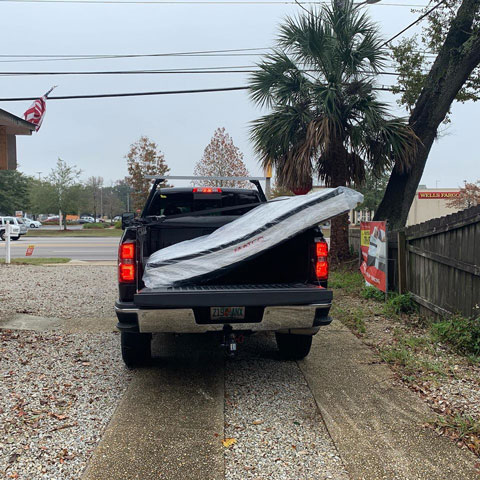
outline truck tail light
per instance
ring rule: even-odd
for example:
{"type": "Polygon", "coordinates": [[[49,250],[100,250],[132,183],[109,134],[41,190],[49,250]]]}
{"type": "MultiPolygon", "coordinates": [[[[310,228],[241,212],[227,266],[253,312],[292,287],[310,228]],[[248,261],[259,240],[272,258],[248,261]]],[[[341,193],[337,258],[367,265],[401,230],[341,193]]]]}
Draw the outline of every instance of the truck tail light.
{"type": "Polygon", "coordinates": [[[120,244],[119,248],[118,261],[118,277],[120,283],[131,283],[135,282],[136,277],[135,252],[135,241],[127,241],[120,244]]]}
{"type": "Polygon", "coordinates": [[[315,245],[316,258],[315,259],[315,275],[317,280],[322,280],[324,281],[328,280],[329,271],[328,254],[328,243],[323,239],[316,242],[315,245]]]}

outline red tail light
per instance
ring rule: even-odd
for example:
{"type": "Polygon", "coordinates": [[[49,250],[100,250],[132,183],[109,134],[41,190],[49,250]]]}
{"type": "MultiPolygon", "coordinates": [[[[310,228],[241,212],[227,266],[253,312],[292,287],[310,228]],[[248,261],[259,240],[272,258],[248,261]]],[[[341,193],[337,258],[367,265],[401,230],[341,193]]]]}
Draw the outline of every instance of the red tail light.
{"type": "Polygon", "coordinates": [[[124,283],[131,283],[135,282],[136,275],[135,256],[135,241],[127,241],[119,245],[118,264],[118,274],[119,282],[124,283]]]}
{"type": "Polygon", "coordinates": [[[193,193],[222,193],[222,188],[210,187],[199,188],[195,187],[194,189],[193,187],[193,193]]]}
{"type": "Polygon", "coordinates": [[[318,280],[328,280],[329,271],[328,256],[328,245],[326,241],[322,239],[321,241],[315,243],[316,258],[315,265],[315,275],[318,280]]]}
{"type": "Polygon", "coordinates": [[[326,261],[317,261],[316,266],[316,273],[317,279],[322,280],[327,280],[328,278],[328,262],[326,261]]]}

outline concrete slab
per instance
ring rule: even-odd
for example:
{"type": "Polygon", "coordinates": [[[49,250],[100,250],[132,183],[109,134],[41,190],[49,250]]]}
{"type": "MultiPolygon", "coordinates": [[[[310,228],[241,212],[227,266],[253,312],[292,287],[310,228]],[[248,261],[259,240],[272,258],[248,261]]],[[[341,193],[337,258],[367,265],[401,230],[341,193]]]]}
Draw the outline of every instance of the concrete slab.
{"type": "Polygon", "coordinates": [[[336,320],[331,326],[321,330],[314,340],[310,356],[298,363],[312,391],[330,434],[353,480],[401,480],[466,480],[479,478],[479,472],[474,466],[478,459],[470,452],[459,448],[449,439],[438,436],[432,431],[423,427],[424,422],[433,417],[432,411],[412,392],[400,385],[394,385],[392,372],[385,364],[379,364],[373,352],[336,320]]]}
{"type": "Polygon", "coordinates": [[[71,319],[63,319],[52,317],[45,317],[26,314],[14,314],[0,320],[0,329],[22,330],[26,330],[42,332],[47,331],[58,330],[67,333],[77,333],[88,332],[92,333],[105,332],[112,332],[117,331],[116,327],[117,319],[114,317],[71,319]]]}
{"type": "Polygon", "coordinates": [[[206,349],[198,348],[198,344],[206,340],[200,336],[194,340],[181,338],[176,354],[172,357],[158,359],[156,367],[138,370],[104,434],[102,441],[94,453],[82,480],[97,480],[101,478],[111,478],[117,480],[149,479],[176,480],[224,480],[224,460],[222,443],[224,426],[224,376],[223,355],[207,342],[206,349]],[[184,348],[190,340],[190,348],[184,348]]]}

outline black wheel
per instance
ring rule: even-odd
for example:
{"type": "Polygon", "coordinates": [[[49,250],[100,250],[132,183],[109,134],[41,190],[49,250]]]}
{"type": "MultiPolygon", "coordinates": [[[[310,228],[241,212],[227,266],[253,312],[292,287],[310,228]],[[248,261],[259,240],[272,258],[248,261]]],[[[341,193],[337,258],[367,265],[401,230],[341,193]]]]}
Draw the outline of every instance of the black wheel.
{"type": "Polygon", "coordinates": [[[127,367],[132,368],[147,365],[151,360],[151,334],[146,333],[126,332],[121,332],[121,351],[123,360],[127,367]]]}
{"type": "Polygon", "coordinates": [[[10,238],[14,241],[16,241],[20,239],[20,236],[16,236],[18,237],[12,237],[10,238]]]}
{"type": "Polygon", "coordinates": [[[0,232],[0,238],[3,242],[5,239],[5,234],[2,230],[2,232],[0,232]]]}
{"type": "Polygon", "coordinates": [[[312,342],[312,335],[298,335],[292,334],[276,333],[276,340],[278,349],[281,356],[286,359],[297,360],[304,358],[309,354],[312,342]]]}

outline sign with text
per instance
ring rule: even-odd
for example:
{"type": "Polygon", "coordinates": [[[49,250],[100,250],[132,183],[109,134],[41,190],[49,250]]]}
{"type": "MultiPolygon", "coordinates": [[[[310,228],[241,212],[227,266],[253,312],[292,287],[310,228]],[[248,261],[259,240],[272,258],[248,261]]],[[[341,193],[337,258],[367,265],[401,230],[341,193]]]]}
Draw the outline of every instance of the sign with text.
{"type": "Polygon", "coordinates": [[[32,256],[32,255],[34,251],[34,247],[36,246],[32,245],[29,245],[26,251],[25,257],[26,256],[32,256]]]}
{"type": "Polygon", "coordinates": [[[361,245],[360,243],[362,261],[360,266],[360,270],[368,285],[373,286],[382,291],[387,293],[387,261],[388,255],[386,222],[373,221],[369,222],[361,222],[361,245]]]}
{"type": "Polygon", "coordinates": [[[421,199],[449,199],[456,198],[460,196],[460,192],[458,191],[429,191],[427,192],[418,192],[418,198],[421,199]]]}

